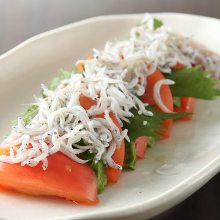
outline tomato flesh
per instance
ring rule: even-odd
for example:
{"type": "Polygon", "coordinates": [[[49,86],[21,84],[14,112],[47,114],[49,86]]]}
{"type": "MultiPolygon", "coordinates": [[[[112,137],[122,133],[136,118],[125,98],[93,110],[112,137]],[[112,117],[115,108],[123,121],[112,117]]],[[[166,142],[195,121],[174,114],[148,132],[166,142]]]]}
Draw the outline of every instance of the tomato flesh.
{"type": "MultiPolygon", "coordinates": [[[[195,104],[195,98],[191,97],[181,97],[180,100],[180,107],[177,107],[173,110],[176,112],[182,113],[185,112],[189,112],[193,113],[194,112],[195,104]]],[[[191,115],[187,116],[185,116],[179,119],[180,120],[191,120],[193,116],[191,115]]]]}
{"type": "MultiPolygon", "coordinates": [[[[89,205],[94,205],[99,202],[97,194],[97,180],[94,172],[89,165],[77,163],[61,153],[57,153],[48,157],[48,161],[49,165],[45,172],[40,164],[34,167],[22,166],[19,164],[11,164],[0,162],[0,185],[6,189],[11,189],[28,194],[35,195],[52,196],[56,196],[71,200],[77,203],[89,205]]],[[[115,151],[112,157],[114,162],[122,166],[123,164],[125,151],[124,144],[124,139],[115,151]]],[[[107,178],[109,183],[114,183],[118,181],[122,171],[107,166],[106,170],[107,178]]],[[[89,97],[84,96],[80,96],[80,105],[86,109],[90,108],[97,103],[89,97]]],[[[113,113],[109,113],[111,118],[121,132],[121,126],[113,113]]],[[[0,148],[0,155],[8,155],[8,149],[4,148],[0,148]]],[[[102,115],[96,117],[103,117],[103,113],[102,115]]]]}
{"type": "MultiPolygon", "coordinates": [[[[125,154],[125,151],[124,140],[122,140],[119,146],[117,146],[115,151],[113,155],[112,156],[113,161],[117,164],[123,166],[125,154]]],[[[119,180],[122,170],[116,169],[111,167],[107,167],[106,170],[106,172],[108,183],[115,183],[119,180]]],[[[121,127],[117,119],[112,112],[110,112],[110,116],[114,124],[119,128],[120,132],[122,131],[121,127]]],[[[102,118],[104,117],[104,114],[100,114],[96,116],[102,118]]]]}
{"type": "Polygon", "coordinates": [[[92,106],[96,105],[96,101],[91,98],[90,97],[81,95],[79,98],[80,105],[85,109],[87,110],[91,108],[92,106]]]}
{"type": "MultiPolygon", "coordinates": [[[[122,140],[119,147],[118,145],[112,157],[115,163],[122,166],[123,165],[125,153],[124,140],[122,140]]],[[[120,170],[109,167],[106,168],[107,179],[109,183],[113,183],[117,182],[120,176],[122,171],[120,170]]],[[[80,105],[86,109],[88,109],[95,105],[96,105],[96,101],[92,100],[90,97],[82,96],[80,98],[80,105]]],[[[119,128],[120,132],[122,131],[121,127],[117,119],[112,112],[110,112],[110,116],[114,124],[119,128]]],[[[104,114],[100,114],[96,116],[99,117],[103,118],[104,116],[104,114]]]]}
{"type": "Polygon", "coordinates": [[[1,146],[0,151],[0,155],[9,155],[10,151],[9,153],[9,148],[2,148],[1,146]]]}
{"type": "MultiPolygon", "coordinates": [[[[123,166],[124,159],[125,153],[124,140],[122,140],[119,146],[118,145],[112,157],[113,161],[117,164],[123,166]]],[[[110,167],[107,167],[106,169],[107,179],[109,183],[114,183],[118,181],[121,174],[122,170],[115,169],[110,167]]],[[[120,132],[122,131],[121,127],[118,121],[112,112],[111,114],[110,112],[110,116],[115,125],[119,128],[120,132]]]]}
{"type": "MultiPolygon", "coordinates": [[[[153,105],[157,106],[157,108],[161,110],[157,105],[154,99],[154,87],[157,82],[158,81],[164,79],[166,79],[165,78],[162,73],[158,70],[157,69],[154,73],[147,77],[147,84],[145,92],[141,99],[142,99],[143,102],[148,103],[151,105],[153,105]]],[[[160,91],[161,98],[165,106],[172,112],[173,112],[173,99],[171,91],[169,85],[162,85],[160,91]]],[[[164,120],[163,125],[166,127],[159,133],[162,137],[162,139],[171,137],[170,136],[171,130],[173,124],[173,120],[171,119],[167,119],[169,120],[164,120]]]]}
{"type": "Polygon", "coordinates": [[[98,203],[97,191],[97,187],[96,176],[94,172],[88,165],[84,164],[80,164],[72,160],[66,156],[61,153],[57,153],[48,157],[49,167],[44,171],[40,163],[36,167],[22,166],[19,164],[11,164],[0,162],[0,184],[5,188],[11,189],[28,194],[35,195],[52,196],[56,196],[60,197],[82,204],[93,205],[98,203]]]}
{"type": "Polygon", "coordinates": [[[175,70],[183,69],[185,66],[184,64],[177,62],[176,65],[172,66],[172,69],[175,70]]]}
{"type": "Polygon", "coordinates": [[[84,70],[84,64],[80,63],[76,64],[76,70],[80,73],[82,73],[84,70]]]}
{"type": "Polygon", "coordinates": [[[148,139],[146,136],[142,136],[138,138],[135,141],[136,154],[136,158],[139,160],[140,159],[144,159],[146,154],[148,139]]]}

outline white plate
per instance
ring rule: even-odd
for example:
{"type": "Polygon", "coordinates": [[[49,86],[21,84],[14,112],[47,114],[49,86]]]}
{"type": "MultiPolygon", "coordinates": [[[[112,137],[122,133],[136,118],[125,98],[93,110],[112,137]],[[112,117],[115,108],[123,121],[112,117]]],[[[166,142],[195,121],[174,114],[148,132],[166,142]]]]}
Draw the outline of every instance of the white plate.
{"type": "MultiPolygon", "coordinates": [[[[219,171],[220,159],[220,122],[219,117],[220,101],[197,101],[194,121],[174,124],[172,138],[166,141],[160,142],[152,149],[148,151],[147,158],[143,161],[138,162],[135,172],[124,172],[118,184],[107,187],[106,191],[101,196],[101,203],[96,207],[77,206],[70,202],[60,199],[54,199],[33,197],[20,194],[0,192],[0,219],[7,219],[99,219],[123,219],[145,219],[157,214],[173,206],[189,196],[205,183],[219,171]]],[[[9,131],[11,121],[25,108],[24,104],[31,102],[34,94],[39,94],[39,86],[41,82],[47,83],[49,79],[56,74],[58,67],[70,68],[71,64],[79,58],[85,58],[90,54],[93,47],[102,48],[105,42],[110,39],[126,37],[130,28],[139,22],[143,15],[117,15],[93,18],[57,29],[32,38],[0,57],[0,98],[1,102],[0,115],[0,135],[6,135],[9,131]]],[[[194,36],[214,51],[220,52],[219,36],[220,32],[220,21],[216,19],[184,14],[165,13],[155,15],[163,20],[166,24],[172,26],[176,31],[194,36]]]]}

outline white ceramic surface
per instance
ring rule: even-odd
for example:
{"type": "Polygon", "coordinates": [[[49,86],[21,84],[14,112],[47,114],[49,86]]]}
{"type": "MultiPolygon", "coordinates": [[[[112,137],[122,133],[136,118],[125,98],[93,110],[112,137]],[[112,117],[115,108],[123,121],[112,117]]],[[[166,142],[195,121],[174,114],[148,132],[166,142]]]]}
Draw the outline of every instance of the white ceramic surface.
{"type": "MultiPolygon", "coordinates": [[[[42,198],[27,196],[21,194],[5,192],[0,192],[0,219],[98,219],[135,219],[145,219],[157,214],[173,206],[189,196],[205,183],[219,171],[220,161],[220,122],[219,118],[220,100],[213,101],[197,101],[194,120],[187,122],[174,124],[172,138],[166,141],[159,142],[155,147],[149,150],[146,159],[137,163],[137,169],[133,172],[124,172],[118,184],[107,187],[106,191],[101,196],[100,206],[95,207],[77,206],[70,202],[60,199],[42,198]]],[[[102,48],[106,40],[126,37],[130,28],[137,23],[144,15],[117,15],[93,18],[57,29],[32,38],[0,57],[0,98],[1,102],[0,113],[0,135],[7,135],[10,129],[10,122],[25,108],[24,104],[31,102],[34,94],[39,94],[39,86],[41,82],[47,83],[49,79],[56,74],[57,69],[61,67],[70,68],[71,64],[79,58],[85,58],[90,54],[93,47],[102,48]]],[[[220,44],[219,40],[220,30],[220,21],[216,19],[184,14],[165,13],[155,15],[163,20],[166,24],[172,26],[174,30],[182,33],[192,35],[213,50],[220,53],[220,44]]]]}

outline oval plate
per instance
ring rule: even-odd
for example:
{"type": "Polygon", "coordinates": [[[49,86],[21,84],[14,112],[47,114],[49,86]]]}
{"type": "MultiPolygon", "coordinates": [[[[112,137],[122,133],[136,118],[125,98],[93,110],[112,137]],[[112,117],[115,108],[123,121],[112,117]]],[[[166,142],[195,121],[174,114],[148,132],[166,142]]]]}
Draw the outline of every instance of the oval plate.
{"type": "MultiPolygon", "coordinates": [[[[178,123],[174,125],[172,137],[168,140],[159,142],[153,148],[149,150],[146,159],[137,163],[137,169],[133,172],[124,172],[118,184],[109,186],[101,196],[100,206],[91,207],[75,205],[71,202],[60,199],[52,198],[33,197],[11,192],[0,192],[1,219],[73,219],[135,219],[145,219],[153,216],[173,206],[189,196],[203,185],[218,172],[220,161],[220,140],[219,136],[220,126],[219,114],[220,104],[219,100],[214,101],[197,101],[194,119],[189,122],[178,123]]],[[[25,104],[33,101],[33,94],[39,94],[39,86],[41,82],[47,83],[56,73],[59,67],[70,69],[71,64],[78,59],[89,56],[93,47],[102,48],[106,41],[117,38],[122,39],[127,37],[130,28],[138,23],[144,15],[118,15],[98,17],[79,22],[33,37],[0,57],[0,98],[1,102],[0,115],[0,135],[7,135],[10,129],[10,123],[25,108],[25,104]]],[[[220,32],[220,20],[192,15],[168,13],[153,14],[163,20],[165,24],[170,26],[176,31],[188,35],[192,35],[215,52],[220,52],[219,36],[220,32]]]]}

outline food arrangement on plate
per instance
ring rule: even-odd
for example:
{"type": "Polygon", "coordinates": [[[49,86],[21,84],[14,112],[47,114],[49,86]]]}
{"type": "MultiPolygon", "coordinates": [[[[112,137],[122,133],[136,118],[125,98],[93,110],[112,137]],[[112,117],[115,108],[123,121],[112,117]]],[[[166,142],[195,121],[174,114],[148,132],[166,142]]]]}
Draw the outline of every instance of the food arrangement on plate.
{"type": "Polygon", "coordinates": [[[41,85],[42,97],[36,98],[34,103],[30,104],[27,110],[13,124],[11,134],[1,143],[0,152],[0,184],[3,188],[34,195],[57,196],[73,201],[80,204],[93,205],[98,203],[98,193],[102,193],[108,183],[116,183],[120,178],[121,172],[125,169],[135,170],[136,160],[144,159],[147,149],[153,146],[155,141],[159,141],[170,137],[173,123],[177,120],[191,120],[193,116],[195,98],[210,100],[220,95],[218,87],[218,79],[220,72],[220,61],[219,56],[213,53],[192,39],[175,33],[160,20],[154,18],[150,15],[146,15],[141,22],[131,29],[129,37],[121,42],[117,40],[106,43],[103,50],[94,49],[92,56],[84,60],[78,60],[71,71],[60,70],[59,75],[52,80],[49,86],[41,85]]]}

